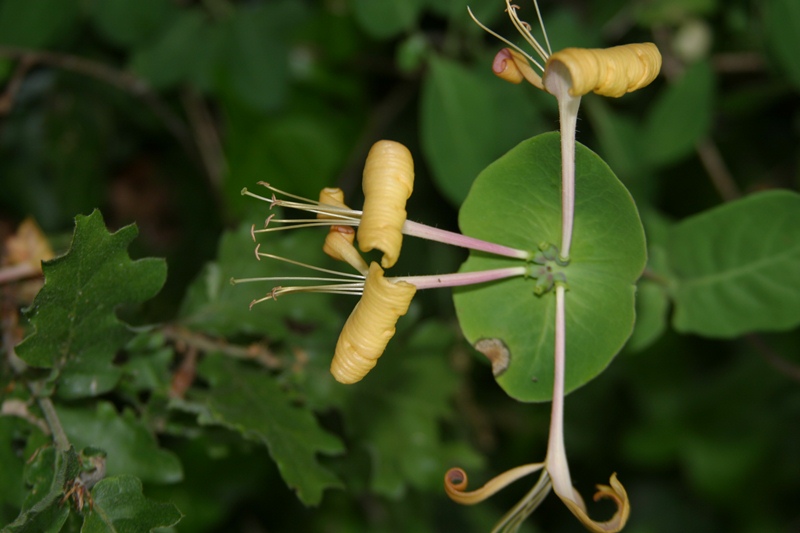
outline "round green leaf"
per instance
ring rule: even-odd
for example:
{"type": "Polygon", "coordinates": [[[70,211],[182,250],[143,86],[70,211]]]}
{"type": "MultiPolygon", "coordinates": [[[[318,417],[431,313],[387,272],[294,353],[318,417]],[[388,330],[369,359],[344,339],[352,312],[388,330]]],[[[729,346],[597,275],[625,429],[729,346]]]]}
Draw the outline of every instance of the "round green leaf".
{"type": "MultiPolygon", "coordinates": [[[[569,290],[566,294],[566,391],[571,391],[591,380],[604,369],[630,336],[634,321],[634,283],[644,269],[646,258],[644,231],[635,205],[629,193],[600,158],[582,145],[576,145],[576,193],[574,230],[570,264],[564,269],[569,290]]],[[[477,178],[460,212],[460,227],[465,234],[517,248],[536,250],[541,243],[561,245],[561,167],[560,138],[557,133],[548,133],[526,140],[485,169],[477,178]]],[[[457,289],[454,298],[459,321],[466,337],[473,344],[482,339],[500,339],[511,353],[507,367],[495,379],[509,395],[520,401],[548,401],[552,398],[555,305],[554,290],[537,297],[533,292],[535,279],[514,278],[507,280],[457,289]]],[[[519,264],[519,260],[500,258],[474,252],[462,267],[462,271],[473,271],[519,264]]]]}

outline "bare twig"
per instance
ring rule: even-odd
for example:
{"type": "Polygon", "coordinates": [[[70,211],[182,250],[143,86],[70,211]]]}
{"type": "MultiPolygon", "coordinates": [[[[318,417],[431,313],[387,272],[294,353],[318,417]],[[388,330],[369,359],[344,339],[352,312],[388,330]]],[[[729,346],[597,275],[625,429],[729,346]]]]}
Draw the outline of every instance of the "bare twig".
{"type": "MultiPolygon", "coordinates": [[[[707,136],[697,141],[695,148],[699,158],[712,184],[722,199],[727,202],[741,197],[741,192],[726,164],[716,144],[711,137],[707,136]]],[[[673,53],[669,44],[671,40],[671,31],[665,27],[654,28],[654,37],[663,55],[663,62],[662,73],[671,84],[684,73],[685,67],[677,56],[673,53]]]]}
{"type": "Polygon", "coordinates": [[[194,89],[188,88],[181,92],[183,105],[190,122],[196,145],[197,146],[207,174],[212,186],[215,191],[220,191],[222,184],[223,177],[227,169],[227,165],[217,125],[204,99],[194,89]]]}
{"type": "Polygon", "coordinates": [[[279,369],[284,366],[284,362],[273,354],[265,345],[257,343],[246,346],[234,345],[220,339],[214,339],[178,326],[166,326],[161,330],[167,339],[177,343],[182,343],[201,352],[219,352],[227,356],[237,359],[253,360],[270,369],[279,369]]]}
{"type": "Polygon", "coordinates": [[[0,115],[7,114],[12,109],[17,92],[18,92],[27,73],[33,64],[29,59],[23,58],[18,64],[16,70],[7,84],[5,92],[0,97],[0,115]]]}
{"type": "Polygon", "coordinates": [[[0,57],[29,63],[29,67],[37,64],[49,66],[89,76],[104,82],[141,99],[162,122],[188,153],[194,157],[196,153],[191,137],[182,119],[174,113],[146,81],[130,73],[99,62],[68,54],[10,46],[0,46],[0,57]]]}
{"type": "Polygon", "coordinates": [[[789,361],[773,350],[760,335],[754,333],[744,336],[750,344],[762,357],[768,364],[786,376],[796,381],[800,382],[800,366],[789,361]]]}
{"type": "Polygon", "coordinates": [[[696,144],[696,150],[700,160],[704,167],[712,183],[722,199],[726,202],[740,198],[742,194],[727,166],[717,146],[710,137],[706,137],[699,140],[696,144]]]}

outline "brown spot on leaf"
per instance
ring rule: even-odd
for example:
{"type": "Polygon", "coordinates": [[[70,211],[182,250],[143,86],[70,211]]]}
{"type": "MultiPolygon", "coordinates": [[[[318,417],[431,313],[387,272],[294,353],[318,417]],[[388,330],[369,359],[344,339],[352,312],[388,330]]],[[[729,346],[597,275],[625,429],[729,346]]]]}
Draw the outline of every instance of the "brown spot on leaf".
{"type": "Polygon", "coordinates": [[[491,361],[493,375],[496,377],[500,376],[508,367],[511,355],[509,349],[501,339],[495,338],[484,338],[479,340],[475,343],[474,348],[486,356],[491,361]]]}

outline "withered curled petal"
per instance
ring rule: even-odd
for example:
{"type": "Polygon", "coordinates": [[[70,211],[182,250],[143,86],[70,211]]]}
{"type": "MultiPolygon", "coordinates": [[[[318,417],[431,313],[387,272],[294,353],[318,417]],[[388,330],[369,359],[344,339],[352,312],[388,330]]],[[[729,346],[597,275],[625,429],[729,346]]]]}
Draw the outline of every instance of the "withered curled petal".
{"type": "Polygon", "coordinates": [[[597,485],[598,490],[593,497],[594,501],[606,498],[613,500],[617,506],[617,511],[609,521],[599,522],[594,521],[588,516],[585,505],[579,494],[575,490],[572,498],[557,494],[571,511],[589,531],[597,533],[617,533],[623,529],[628,519],[630,512],[630,503],[626,492],[622,484],[618,480],[615,472],[610,479],[610,485],[597,485]]]}
{"type": "Polygon", "coordinates": [[[524,55],[517,51],[509,48],[502,48],[496,55],[494,59],[492,68],[495,75],[502,79],[511,83],[518,84],[524,79],[539,89],[544,90],[541,78],[533,69],[524,55]]]}
{"type": "Polygon", "coordinates": [[[481,488],[473,491],[466,491],[468,484],[468,478],[466,472],[460,468],[451,468],[445,475],[444,479],[445,491],[452,500],[463,505],[474,505],[488,498],[515,481],[540,470],[544,467],[544,463],[534,463],[513,468],[497,476],[489,481],[481,488]]]}

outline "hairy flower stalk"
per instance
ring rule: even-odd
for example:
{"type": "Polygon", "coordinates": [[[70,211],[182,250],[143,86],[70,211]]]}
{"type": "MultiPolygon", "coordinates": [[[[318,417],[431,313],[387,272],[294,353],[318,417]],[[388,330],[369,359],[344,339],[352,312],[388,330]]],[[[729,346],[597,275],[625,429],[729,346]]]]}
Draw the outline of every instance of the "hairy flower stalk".
{"type": "MultiPolygon", "coordinates": [[[[497,76],[512,83],[520,83],[524,80],[557,98],[561,130],[562,176],[562,239],[559,251],[561,261],[568,263],[572,239],[575,199],[575,137],[577,117],[581,96],[589,92],[617,97],[650,84],[658,74],[661,64],[660,52],[652,43],[634,44],[599,50],[571,48],[552,53],[536,0],[534,4],[546,46],[542,46],[531,33],[531,26],[519,18],[517,11],[519,7],[506,0],[506,9],[514,26],[534,50],[541,62],[514,44],[487,28],[470,14],[478,25],[508,45],[496,55],[492,68],[497,76]],[[541,76],[531,65],[539,69],[541,76]]],[[[552,489],[588,530],[596,532],[617,532],[624,528],[630,512],[630,505],[624,488],[613,473],[609,486],[599,484],[594,499],[609,498],[617,504],[617,511],[610,521],[597,523],[588,516],[584,502],[579,493],[573,488],[565,449],[563,427],[566,357],[566,287],[562,281],[557,281],[555,294],[554,384],[547,454],[544,462],[513,469],[495,478],[478,490],[467,492],[467,476],[461,469],[451,469],[445,476],[445,487],[449,496],[458,503],[475,504],[526,474],[541,471],[539,481],[523,499],[497,524],[494,531],[515,532],[524,519],[533,512],[552,489]]]]}
{"type": "Polygon", "coordinates": [[[534,253],[473,238],[406,220],[405,204],[413,189],[413,162],[410,152],[401,144],[390,141],[378,141],[370,151],[365,166],[363,184],[365,199],[363,211],[354,210],[345,205],[343,191],[333,188],[323,189],[317,202],[278,189],[264,182],[260,182],[271,194],[262,196],[243,188],[242,194],[267,202],[271,209],[276,206],[308,213],[310,218],[278,218],[272,213],[266,220],[262,229],[250,228],[254,242],[259,234],[290,229],[317,227],[329,227],[323,246],[324,253],[348,264],[358,273],[347,273],[306,264],[261,251],[260,244],[256,246],[255,255],[258,260],[264,258],[282,261],[318,272],[315,276],[273,277],[233,279],[231,283],[303,281],[304,285],[276,286],[264,296],[252,301],[251,306],[289,293],[302,292],[323,292],[362,296],[346,322],[338,340],[330,370],[337,381],[350,384],[359,381],[372,369],[395,333],[395,323],[406,313],[417,290],[485,283],[511,277],[530,276],[529,262],[534,253]],[[522,265],[476,272],[394,277],[385,276],[384,269],[394,265],[400,253],[404,234],[521,260],[522,265]],[[383,252],[381,263],[373,262],[368,265],[355,246],[356,240],[361,251],[379,250],[383,252]]]}

